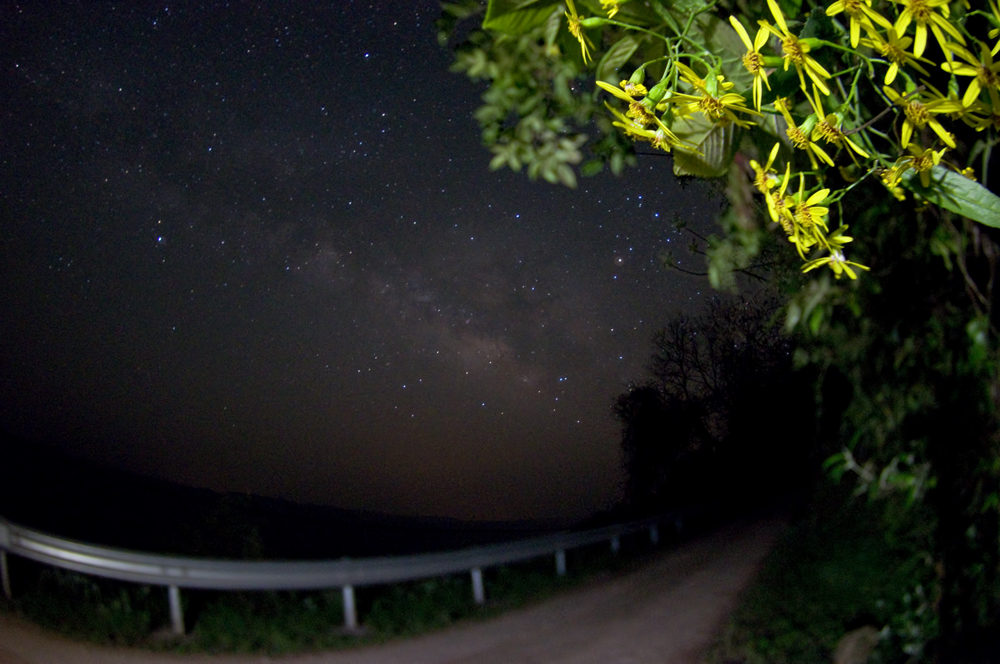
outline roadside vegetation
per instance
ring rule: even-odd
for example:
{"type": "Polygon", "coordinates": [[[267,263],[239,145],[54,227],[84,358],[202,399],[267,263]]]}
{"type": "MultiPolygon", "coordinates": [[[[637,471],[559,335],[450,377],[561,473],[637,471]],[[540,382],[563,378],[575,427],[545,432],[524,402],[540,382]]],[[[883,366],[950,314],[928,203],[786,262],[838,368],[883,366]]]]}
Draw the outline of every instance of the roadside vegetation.
{"type": "Polygon", "coordinates": [[[720,292],[774,294],[773,317],[757,307],[765,327],[733,328],[725,310],[711,310],[699,320],[675,316],[655,343],[650,372],[617,402],[635,507],[651,510],[674,493],[740,486],[734,497],[783,488],[820,489],[739,614],[730,637],[739,645],[733,661],[829,661],[835,647],[863,618],[877,637],[875,657],[884,662],[1000,662],[1000,309],[995,307],[1000,240],[1000,82],[995,56],[1000,48],[1000,7],[993,0],[644,0],[457,0],[443,4],[439,40],[455,49],[454,69],[486,87],[475,115],[494,169],[507,168],[569,188],[605,169],[629,179],[628,165],[663,166],[663,184],[703,179],[723,198],[716,234],[690,232],[690,254],[704,259],[704,272],[664,252],[664,267],[703,277],[720,292]]]}
{"type": "Polygon", "coordinates": [[[868,632],[870,641],[864,648],[870,659],[859,657],[852,661],[879,663],[907,661],[908,656],[901,652],[902,644],[889,627],[907,608],[916,610],[920,597],[907,597],[909,579],[913,571],[908,565],[906,551],[895,548],[886,539],[875,510],[862,510],[868,518],[860,519],[856,510],[845,508],[844,488],[821,484],[807,513],[801,514],[785,534],[717,638],[706,661],[710,664],[783,664],[824,663],[832,661],[832,655],[846,634],[868,632]]]}

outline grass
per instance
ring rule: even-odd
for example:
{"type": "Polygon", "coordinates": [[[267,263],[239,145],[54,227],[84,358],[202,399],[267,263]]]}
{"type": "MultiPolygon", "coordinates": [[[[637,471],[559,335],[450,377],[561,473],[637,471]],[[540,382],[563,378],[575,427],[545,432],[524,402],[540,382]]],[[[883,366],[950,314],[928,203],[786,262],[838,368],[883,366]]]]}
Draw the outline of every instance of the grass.
{"type": "MultiPolygon", "coordinates": [[[[808,516],[792,526],[767,560],[759,576],[746,592],[715,645],[708,660],[713,664],[828,664],[840,638],[848,631],[867,625],[879,630],[891,620],[890,606],[906,593],[910,572],[879,530],[880,518],[855,503],[851,509],[842,508],[841,498],[827,495],[808,516]]],[[[893,662],[907,659],[899,649],[884,641],[872,656],[871,662],[893,662]]]]}
{"type": "Polygon", "coordinates": [[[0,608],[68,636],[96,643],[189,653],[256,653],[272,655],[344,648],[416,635],[468,620],[481,620],[542,599],[599,575],[615,574],[640,564],[656,550],[643,533],[622,538],[622,551],[616,555],[610,552],[608,542],[567,551],[567,576],[556,576],[553,556],[483,570],[487,603],[481,606],[474,604],[470,576],[462,574],[383,586],[356,588],[356,603],[363,630],[355,634],[345,633],[341,590],[261,592],[181,590],[187,633],[182,639],[170,636],[166,589],[92,577],[31,562],[14,556],[9,557],[15,601],[0,600],[0,608]]]}
{"type": "Polygon", "coordinates": [[[18,614],[46,627],[71,635],[87,637],[101,635],[104,643],[116,645],[130,645],[144,639],[153,627],[163,620],[167,620],[166,591],[155,587],[118,583],[55,568],[46,567],[9,555],[10,575],[14,593],[22,593],[12,601],[0,597],[0,606],[6,611],[18,614]],[[159,607],[153,595],[162,595],[164,606],[159,607]]]}

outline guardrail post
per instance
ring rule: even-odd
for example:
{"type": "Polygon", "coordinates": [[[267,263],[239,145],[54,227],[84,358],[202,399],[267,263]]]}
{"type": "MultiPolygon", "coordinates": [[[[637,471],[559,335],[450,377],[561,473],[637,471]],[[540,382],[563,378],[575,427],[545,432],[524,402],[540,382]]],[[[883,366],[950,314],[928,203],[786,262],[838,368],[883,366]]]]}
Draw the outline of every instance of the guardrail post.
{"type": "Polygon", "coordinates": [[[562,576],[566,575],[566,561],[565,550],[560,549],[556,551],[555,555],[556,565],[556,569],[557,575],[562,576]]]}
{"type": "Polygon", "coordinates": [[[471,570],[471,575],[474,599],[477,605],[482,605],[485,601],[484,589],[481,568],[477,567],[471,570]]]}
{"type": "Polygon", "coordinates": [[[343,605],[343,610],[345,623],[345,627],[350,630],[357,630],[357,616],[355,600],[354,589],[352,585],[346,585],[342,587],[343,605]]]}
{"type": "Polygon", "coordinates": [[[12,600],[12,595],[9,576],[9,572],[7,556],[7,551],[0,549],[0,579],[5,597],[9,600],[12,600]]]}
{"type": "Polygon", "coordinates": [[[659,534],[658,525],[654,524],[649,526],[649,530],[650,540],[653,545],[657,545],[659,541],[659,534]]]}
{"type": "Polygon", "coordinates": [[[179,588],[175,584],[168,586],[168,594],[172,627],[174,634],[178,636],[183,636],[185,631],[183,617],[179,588]]]}
{"type": "Polygon", "coordinates": [[[616,554],[620,551],[620,539],[619,535],[613,535],[610,541],[611,551],[616,554]]]}

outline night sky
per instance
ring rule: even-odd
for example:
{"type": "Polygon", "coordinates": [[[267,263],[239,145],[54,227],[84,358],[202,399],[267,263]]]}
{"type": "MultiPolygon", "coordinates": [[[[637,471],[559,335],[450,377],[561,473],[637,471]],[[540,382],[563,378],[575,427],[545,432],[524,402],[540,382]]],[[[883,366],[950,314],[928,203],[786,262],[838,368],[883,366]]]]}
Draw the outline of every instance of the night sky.
{"type": "Polygon", "coordinates": [[[478,519],[579,518],[612,505],[620,493],[619,427],[610,410],[616,395],[642,375],[653,333],[674,311],[697,310],[710,293],[706,281],[661,268],[658,253],[688,240],[670,227],[675,214],[708,233],[720,205],[697,183],[681,191],[666,159],[645,158],[622,179],[601,174],[572,191],[506,171],[492,172],[472,114],[483,88],[448,70],[453,55],[435,41],[436,2],[354,3],[3,2],[0,16],[0,427],[12,434],[56,443],[75,454],[198,486],[385,512],[478,519]]]}

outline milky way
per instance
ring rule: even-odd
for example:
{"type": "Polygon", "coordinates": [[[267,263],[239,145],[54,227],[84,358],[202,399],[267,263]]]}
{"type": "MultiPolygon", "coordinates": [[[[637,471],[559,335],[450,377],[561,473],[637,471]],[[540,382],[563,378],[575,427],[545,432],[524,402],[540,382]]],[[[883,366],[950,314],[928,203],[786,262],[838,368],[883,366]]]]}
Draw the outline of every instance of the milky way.
{"type": "Polygon", "coordinates": [[[581,516],[613,503],[620,481],[617,426],[610,405],[630,379],[640,379],[652,334],[676,310],[699,307],[708,285],[660,265],[658,254],[687,240],[670,225],[676,215],[708,233],[718,206],[704,187],[679,188],[667,159],[644,158],[624,179],[598,175],[573,192],[505,171],[492,173],[472,115],[482,89],[448,70],[451,54],[434,40],[435,3],[336,3],[289,12],[244,4],[30,3],[0,10],[4,101],[0,185],[0,427],[112,464],[197,485],[370,510],[487,519],[581,516]]]}

